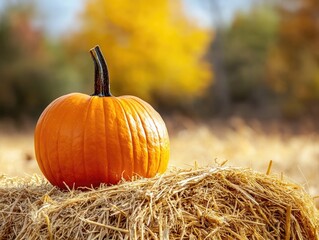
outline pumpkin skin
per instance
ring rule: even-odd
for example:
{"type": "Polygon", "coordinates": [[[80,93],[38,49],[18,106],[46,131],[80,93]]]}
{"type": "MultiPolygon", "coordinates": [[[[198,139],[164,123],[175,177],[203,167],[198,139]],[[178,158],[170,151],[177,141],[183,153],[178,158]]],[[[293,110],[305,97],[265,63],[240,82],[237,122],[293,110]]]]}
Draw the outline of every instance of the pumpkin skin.
{"type": "MultiPolygon", "coordinates": [[[[127,96],[113,97],[107,90],[108,94],[100,94],[95,88],[96,94],[91,96],[79,93],[72,93],[61,97],[53,101],[42,113],[35,128],[35,152],[38,165],[45,176],[52,184],[61,188],[95,187],[102,183],[111,184],[116,184],[123,178],[129,180],[135,175],[146,177],[152,177],[159,173],[165,172],[169,158],[169,138],[165,124],[161,117],[148,103],[134,96],[127,96]]],[[[96,77],[102,75],[96,72],[96,77]]],[[[99,66],[95,65],[97,70],[99,66]]]]}

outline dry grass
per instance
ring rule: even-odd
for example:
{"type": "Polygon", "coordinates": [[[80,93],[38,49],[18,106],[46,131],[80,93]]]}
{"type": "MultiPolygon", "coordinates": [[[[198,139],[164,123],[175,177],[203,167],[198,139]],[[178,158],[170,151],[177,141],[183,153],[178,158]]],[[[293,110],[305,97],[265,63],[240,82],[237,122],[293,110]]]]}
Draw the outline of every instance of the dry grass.
{"type": "MultiPolygon", "coordinates": [[[[198,124],[188,119],[180,119],[176,118],[172,121],[168,121],[169,130],[171,138],[171,158],[170,165],[183,168],[189,168],[196,161],[199,166],[205,166],[210,165],[216,161],[220,163],[228,160],[227,165],[232,166],[248,167],[261,172],[265,171],[270,160],[273,160],[273,172],[282,172],[293,181],[301,185],[313,196],[319,196],[319,173],[319,135],[317,131],[312,131],[315,127],[308,123],[302,124],[297,131],[290,125],[285,126],[279,122],[261,123],[257,121],[246,122],[239,118],[235,118],[224,121],[217,120],[203,124],[198,124]]],[[[9,127],[6,125],[0,125],[0,174],[6,174],[10,176],[23,176],[35,173],[41,174],[34,158],[33,141],[33,134],[32,129],[27,132],[17,132],[14,127],[9,127]]],[[[317,200],[317,205],[319,208],[319,200],[317,200]]]]}
{"type": "MultiPolygon", "coordinates": [[[[179,127],[172,126],[171,129],[179,129],[170,131],[174,133],[171,142],[171,166],[186,167],[193,166],[195,160],[199,166],[210,165],[216,161],[220,163],[226,161],[228,166],[235,166],[248,167],[261,172],[265,172],[267,168],[269,161],[273,159],[273,172],[283,173],[293,181],[303,186],[312,196],[319,196],[319,135],[309,123],[298,127],[302,129],[295,129],[290,125],[285,126],[277,122],[260,124],[257,120],[248,123],[238,118],[234,118],[227,121],[214,121],[210,123],[202,124],[197,124],[192,121],[187,122],[182,120],[178,121],[179,127]]],[[[319,207],[319,200],[316,205],[319,207]]]]}
{"type": "Polygon", "coordinates": [[[40,173],[38,166],[35,160],[34,154],[33,141],[33,133],[29,131],[20,133],[15,131],[4,132],[0,130],[0,174],[6,174],[10,176],[23,176],[26,174],[40,173]]]}
{"type": "Polygon", "coordinates": [[[252,170],[226,167],[218,167],[182,171],[174,170],[166,175],[151,179],[138,179],[133,182],[124,182],[115,186],[103,186],[97,190],[63,192],[53,187],[42,178],[37,176],[30,178],[11,178],[3,176],[0,180],[0,239],[299,239],[319,239],[319,214],[313,203],[313,199],[298,185],[292,184],[274,176],[257,173],[252,170]]]}

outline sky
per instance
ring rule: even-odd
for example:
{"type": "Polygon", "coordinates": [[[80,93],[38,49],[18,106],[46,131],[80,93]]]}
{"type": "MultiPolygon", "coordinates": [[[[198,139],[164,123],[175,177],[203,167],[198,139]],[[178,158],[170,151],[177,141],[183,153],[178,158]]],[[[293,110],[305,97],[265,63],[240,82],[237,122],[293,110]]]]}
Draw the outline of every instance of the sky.
{"type": "Polygon", "coordinates": [[[205,25],[215,24],[214,23],[214,16],[210,15],[211,13],[212,8],[216,7],[216,5],[216,3],[218,8],[220,17],[222,21],[227,22],[228,22],[235,16],[236,12],[241,11],[246,11],[251,5],[253,0],[233,0],[229,1],[225,0],[214,0],[206,1],[207,2],[211,2],[210,4],[200,3],[205,1],[196,0],[184,0],[185,4],[186,4],[186,8],[191,16],[193,16],[205,25]],[[212,4],[213,1],[215,4],[212,4]]]}
{"type": "Polygon", "coordinates": [[[69,29],[72,29],[76,19],[77,15],[81,10],[83,6],[84,0],[53,0],[55,1],[49,0],[38,0],[39,8],[44,12],[45,18],[45,24],[49,30],[49,33],[53,35],[60,35],[64,33],[69,29]]]}
{"type": "MultiPolygon", "coordinates": [[[[86,0],[29,0],[37,3],[43,15],[40,15],[39,20],[37,24],[41,25],[47,30],[50,35],[54,36],[58,36],[64,34],[69,30],[73,28],[77,15],[81,10],[85,1],[86,0]]],[[[213,2],[217,2],[220,10],[219,13],[223,21],[227,21],[231,20],[234,15],[238,10],[243,11],[249,8],[251,4],[252,0],[234,0],[230,1],[220,0],[216,0],[213,2]]],[[[209,12],[204,10],[209,6],[201,4],[204,1],[198,0],[184,0],[186,7],[187,12],[193,17],[198,20],[202,25],[206,25],[212,24],[212,16],[207,13],[209,12]]],[[[17,0],[0,0],[0,8],[7,2],[13,2],[17,0]]]]}

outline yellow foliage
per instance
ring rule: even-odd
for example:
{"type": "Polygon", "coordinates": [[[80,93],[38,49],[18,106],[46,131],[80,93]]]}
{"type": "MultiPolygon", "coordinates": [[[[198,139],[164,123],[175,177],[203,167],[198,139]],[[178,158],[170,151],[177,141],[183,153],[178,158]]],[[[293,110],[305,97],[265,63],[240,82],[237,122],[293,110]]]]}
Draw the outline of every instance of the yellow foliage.
{"type": "Polygon", "coordinates": [[[211,40],[211,32],[197,25],[189,19],[184,10],[181,1],[158,0],[148,1],[137,0],[133,1],[127,0],[114,0],[102,1],[92,0],[86,2],[85,9],[81,16],[79,31],[73,37],[73,48],[78,47],[82,49],[87,49],[97,44],[101,46],[108,63],[111,79],[112,89],[115,94],[134,94],[146,100],[151,101],[156,97],[164,99],[177,99],[195,96],[201,93],[209,83],[212,76],[209,64],[204,60],[204,55],[211,40]]]}

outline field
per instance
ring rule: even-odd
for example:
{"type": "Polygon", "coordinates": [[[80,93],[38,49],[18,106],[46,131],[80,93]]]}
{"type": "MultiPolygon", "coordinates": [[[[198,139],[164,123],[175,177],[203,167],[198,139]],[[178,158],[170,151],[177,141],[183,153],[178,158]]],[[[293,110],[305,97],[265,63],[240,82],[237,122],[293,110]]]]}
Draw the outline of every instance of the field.
{"type": "MultiPolygon", "coordinates": [[[[266,172],[270,160],[273,160],[272,173],[285,175],[283,176],[303,186],[314,197],[319,195],[319,188],[317,183],[319,182],[319,135],[312,122],[305,121],[301,124],[284,124],[281,122],[262,122],[255,120],[245,121],[240,118],[233,118],[225,120],[216,120],[206,121],[205,123],[183,118],[176,117],[174,120],[168,120],[167,122],[171,139],[171,154],[170,167],[189,168],[196,166],[201,166],[221,164],[227,161],[226,165],[246,167],[262,172],[266,172]]],[[[11,176],[23,176],[27,174],[40,173],[34,156],[33,145],[33,132],[32,127],[27,128],[30,130],[17,130],[9,124],[2,124],[0,127],[0,174],[5,174],[11,176]]],[[[317,206],[319,206],[319,202],[317,197],[317,206]]]]}

